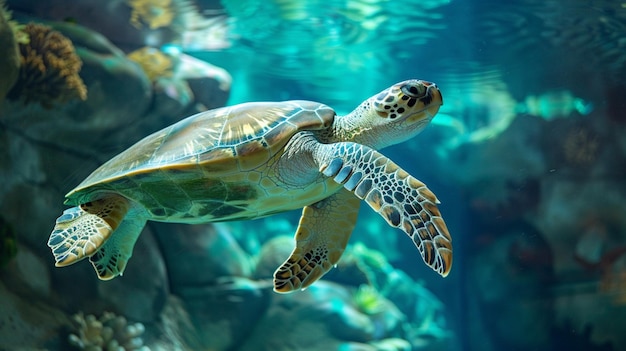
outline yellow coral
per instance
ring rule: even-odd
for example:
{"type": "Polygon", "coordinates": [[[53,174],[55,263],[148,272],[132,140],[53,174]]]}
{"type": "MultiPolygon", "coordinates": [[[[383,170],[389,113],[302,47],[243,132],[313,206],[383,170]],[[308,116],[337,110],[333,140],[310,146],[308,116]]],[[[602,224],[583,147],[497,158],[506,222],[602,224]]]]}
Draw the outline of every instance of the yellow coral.
{"type": "Polygon", "coordinates": [[[172,75],[172,70],[173,64],[171,58],[155,48],[144,47],[128,54],[127,57],[131,60],[139,64],[150,80],[154,81],[159,77],[168,77],[172,75]]]}
{"type": "Polygon", "coordinates": [[[358,309],[362,312],[369,315],[373,315],[381,312],[385,309],[386,305],[386,301],[382,294],[376,290],[376,288],[370,285],[362,284],[357,289],[353,296],[353,301],[358,309]]]}
{"type": "Polygon", "coordinates": [[[18,80],[9,93],[7,98],[15,100],[22,99],[25,103],[38,102],[46,108],[51,108],[55,102],[63,103],[74,98],[86,100],[87,90],[82,80],[78,74],[83,63],[76,54],[71,41],[59,32],[53,30],[49,27],[41,24],[29,23],[24,27],[24,31],[30,38],[28,43],[19,45],[21,60],[21,65],[18,80]]]}
{"type": "Polygon", "coordinates": [[[143,23],[147,24],[151,30],[167,26],[171,24],[174,18],[174,14],[172,0],[128,0],[128,5],[132,8],[130,23],[137,28],[141,28],[143,23]]]}

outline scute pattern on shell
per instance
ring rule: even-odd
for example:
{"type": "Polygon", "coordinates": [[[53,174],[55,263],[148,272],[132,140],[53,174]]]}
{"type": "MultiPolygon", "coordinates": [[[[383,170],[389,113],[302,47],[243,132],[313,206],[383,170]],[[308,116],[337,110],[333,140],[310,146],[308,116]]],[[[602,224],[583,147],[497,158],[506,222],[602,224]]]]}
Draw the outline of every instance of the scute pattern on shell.
{"type": "MultiPolygon", "coordinates": [[[[285,102],[263,102],[247,103],[203,112],[187,118],[167,128],[148,136],[112,159],[89,176],[76,190],[83,189],[92,185],[128,175],[168,169],[173,170],[200,164],[204,165],[215,164],[216,169],[224,168],[228,169],[235,159],[251,155],[257,166],[268,160],[270,156],[282,148],[295,133],[304,130],[317,130],[327,128],[332,124],[335,114],[334,110],[324,104],[308,101],[287,101],[285,102]]],[[[248,163],[246,170],[254,167],[248,163]]]]}

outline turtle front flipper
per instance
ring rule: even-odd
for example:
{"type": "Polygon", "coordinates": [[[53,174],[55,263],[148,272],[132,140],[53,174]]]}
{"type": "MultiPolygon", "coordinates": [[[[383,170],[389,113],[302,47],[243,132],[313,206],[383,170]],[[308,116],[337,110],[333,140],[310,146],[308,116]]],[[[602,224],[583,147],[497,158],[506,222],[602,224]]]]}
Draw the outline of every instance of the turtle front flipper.
{"type": "Polygon", "coordinates": [[[357,219],[360,200],[348,191],[342,189],[335,194],[314,204],[304,207],[301,219],[295,236],[296,246],[291,255],[274,274],[274,291],[281,293],[285,293],[308,287],[331,269],[339,260],[344,251],[357,219]]]}
{"type": "Polygon", "coordinates": [[[56,221],[56,224],[49,238],[48,245],[51,249],[58,267],[68,266],[94,254],[111,236],[128,211],[130,204],[128,200],[121,196],[111,195],[65,210],[56,221]]]}
{"type": "Polygon", "coordinates": [[[449,273],[452,263],[452,250],[451,237],[437,207],[439,202],[434,194],[421,182],[409,174],[384,155],[366,146],[350,142],[330,144],[321,144],[314,156],[320,166],[320,171],[326,176],[331,177],[361,199],[365,200],[371,208],[379,214],[393,227],[400,228],[413,240],[426,264],[445,277],[449,273]]]}

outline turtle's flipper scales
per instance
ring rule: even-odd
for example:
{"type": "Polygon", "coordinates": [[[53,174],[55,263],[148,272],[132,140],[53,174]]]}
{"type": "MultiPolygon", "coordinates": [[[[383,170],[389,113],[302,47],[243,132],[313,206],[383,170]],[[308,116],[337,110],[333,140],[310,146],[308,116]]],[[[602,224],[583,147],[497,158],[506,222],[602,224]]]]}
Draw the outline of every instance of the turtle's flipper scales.
{"type": "Polygon", "coordinates": [[[317,203],[305,207],[295,236],[296,247],[289,258],[277,270],[274,275],[274,291],[281,293],[287,293],[292,291],[306,288],[316,281],[333,267],[339,260],[346,246],[351,233],[354,228],[357,218],[360,200],[349,192],[342,189],[337,193],[317,203]]]}
{"type": "Polygon", "coordinates": [[[107,197],[65,210],[57,220],[48,242],[56,261],[56,266],[61,267],[70,265],[94,254],[109,238],[129,209],[129,202],[125,198],[118,196],[107,197]]]}
{"type": "Polygon", "coordinates": [[[337,182],[343,184],[345,189],[352,191],[359,198],[364,200],[375,211],[379,214],[393,227],[400,228],[412,239],[419,251],[425,263],[444,277],[448,275],[452,264],[452,239],[437,207],[439,202],[433,193],[421,182],[407,173],[387,157],[369,147],[353,143],[335,143],[324,147],[331,148],[330,153],[322,154],[321,171],[324,175],[331,177],[337,182]]]}

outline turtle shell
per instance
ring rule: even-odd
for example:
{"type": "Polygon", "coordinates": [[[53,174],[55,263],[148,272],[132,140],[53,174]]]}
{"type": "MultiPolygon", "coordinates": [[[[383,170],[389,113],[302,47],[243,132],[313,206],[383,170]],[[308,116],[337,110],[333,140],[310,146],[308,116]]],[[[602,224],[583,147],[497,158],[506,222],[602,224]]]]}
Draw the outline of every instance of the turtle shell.
{"type": "Polygon", "coordinates": [[[67,195],[67,204],[79,204],[85,193],[100,185],[106,188],[106,184],[130,177],[135,178],[150,177],[153,181],[159,177],[165,177],[175,181],[198,176],[198,169],[214,178],[240,172],[245,172],[262,166],[274,155],[281,152],[292,136],[299,131],[326,129],[333,123],[335,111],[324,104],[308,101],[286,101],[284,102],[261,102],[247,103],[207,111],[191,116],[146,137],[98,168],[79,185],[67,195]]]}

